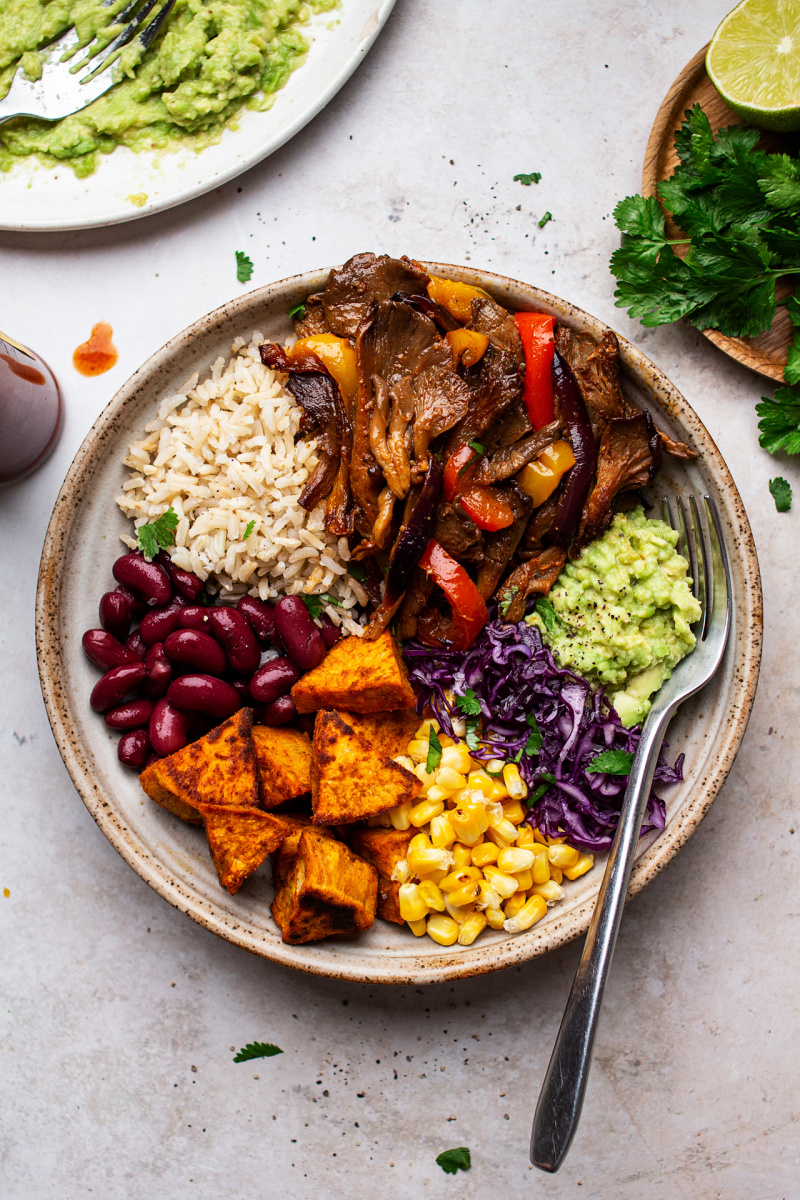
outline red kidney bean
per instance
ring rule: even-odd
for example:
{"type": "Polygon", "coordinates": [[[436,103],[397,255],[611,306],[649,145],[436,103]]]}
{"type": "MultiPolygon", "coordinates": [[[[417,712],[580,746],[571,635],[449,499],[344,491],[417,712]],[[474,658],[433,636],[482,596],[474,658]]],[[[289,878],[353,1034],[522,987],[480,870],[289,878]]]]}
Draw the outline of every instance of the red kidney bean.
{"type": "Polygon", "coordinates": [[[248,621],[260,642],[264,644],[273,642],[275,638],[275,626],[273,610],[272,606],[259,598],[250,596],[242,596],[238,602],[236,608],[248,621]]]}
{"type": "Polygon", "coordinates": [[[287,693],[290,689],[300,678],[300,672],[288,658],[278,657],[270,660],[258,669],[250,680],[250,694],[257,703],[270,704],[279,697],[287,693]]]}
{"type": "Polygon", "coordinates": [[[188,605],[179,612],[179,628],[186,628],[198,630],[211,634],[212,630],[210,615],[212,608],[198,605],[188,605]]]}
{"type": "Polygon", "coordinates": [[[172,631],[164,642],[164,649],[167,656],[175,662],[188,665],[205,674],[214,675],[223,675],[228,667],[226,656],[220,645],[210,634],[189,628],[172,631]]]}
{"type": "Polygon", "coordinates": [[[133,651],[139,658],[143,660],[147,653],[147,648],[137,628],[129,636],[125,644],[128,649],[133,651]]]}
{"type": "Polygon", "coordinates": [[[238,610],[228,607],[218,607],[210,610],[211,623],[214,634],[221,643],[233,670],[249,676],[256,670],[260,662],[260,651],[253,630],[245,617],[238,610]]]}
{"type": "Polygon", "coordinates": [[[165,697],[156,702],[149,724],[149,736],[154,752],[161,757],[170,755],[183,748],[188,743],[188,732],[192,714],[175,708],[165,697]]]}
{"type": "Polygon", "coordinates": [[[130,605],[132,614],[134,618],[142,615],[146,610],[146,606],[143,601],[125,586],[118,584],[114,591],[115,593],[120,595],[127,600],[130,605]]]}
{"type": "Polygon", "coordinates": [[[169,604],[162,608],[153,609],[142,618],[139,628],[139,632],[144,642],[148,647],[158,642],[164,642],[167,636],[177,629],[181,611],[186,605],[185,599],[179,596],[174,598],[169,604]]]}
{"type": "Polygon", "coordinates": [[[316,713],[305,713],[300,715],[299,720],[299,725],[302,731],[311,737],[313,736],[316,716],[316,713]]]}
{"type": "Polygon", "coordinates": [[[121,763],[136,769],[142,769],[146,764],[151,754],[151,747],[147,729],[137,729],[126,733],[121,737],[118,746],[118,757],[121,763]]]}
{"type": "Polygon", "coordinates": [[[325,614],[320,615],[321,629],[321,634],[327,649],[331,649],[342,637],[341,629],[335,625],[331,619],[325,614]]]}
{"type": "Polygon", "coordinates": [[[181,568],[173,561],[167,552],[162,550],[156,557],[156,561],[165,569],[175,590],[190,601],[197,601],[204,591],[204,584],[197,575],[181,568]]]}
{"type": "Polygon", "coordinates": [[[130,632],[133,610],[129,600],[124,594],[118,591],[109,591],[102,596],[99,605],[99,618],[103,629],[124,642],[130,632]]]}
{"type": "Polygon", "coordinates": [[[104,712],[120,704],[126,695],[146,678],[145,663],[137,662],[114,667],[102,676],[93,689],[90,698],[90,705],[94,711],[104,712]]]}
{"type": "Polygon", "coordinates": [[[173,678],[173,667],[165,652],[164,645],[156,642],[147,652],[145,663],[147,674],[146,689],[148,696],[154,699],[159,698],[165,694],[173,678]]]}
{"type": "Polygon", "coordinates": [[[203,674],[190,674],[173,681],[167,692],[167,700],[176,707],[191,712],[199,712],[222,719],[229,717],[242,706],[239,695],[231,685],[218,678],[203,674]]]}
{"type": "Polygon", "coordinates": [[[249,705],[252,701],[249,686],[249,681],[245,678],[240,676],[238,677],[231,677],[226,680],[230,685],[238,694],[243,706],[249,705]]]}
{"type": "Polygon", "coordinates": [[[325,656],[326,646],[321,634],[311,618],[305,605],[299,596],[285,596],[278,601],[274,610],[276,632],[286,648],[288,655],[302,671],[309,671],[318,665],[325,656]]]}
{"type": "Polygon", "coordinates": [[[104,718],[105,722],[110,728],[123,731],[135,730],[148,726],[155,705],[152,699],[136,699],[118,706],[106,713],[104,718]]]}
{"type": "Polygon", "coordinates": [[[115,667],[139,661],[136,652],[123,644],[109,632],[95,629],[86,631],[83,636],[82,643],[84,651],[91,662],[105,672],[115,667]]]}
{"type": "Polygon", "coordinates": [[[260,715],[260,723],[269,726],[275,727],[283,725],[293,720],[297,715],[295,704],[290,696],[284,695],[262,708],[260,715]]]}
{"type": "Polygon", "coordinates": [[[165,570],[156,561],[148,562],[140,552],[131,552],[117,559],[113,566],[112,571],[115,579],[143,599],[150,606],[167,604],[172,596],[172,586],[165,570]]]}

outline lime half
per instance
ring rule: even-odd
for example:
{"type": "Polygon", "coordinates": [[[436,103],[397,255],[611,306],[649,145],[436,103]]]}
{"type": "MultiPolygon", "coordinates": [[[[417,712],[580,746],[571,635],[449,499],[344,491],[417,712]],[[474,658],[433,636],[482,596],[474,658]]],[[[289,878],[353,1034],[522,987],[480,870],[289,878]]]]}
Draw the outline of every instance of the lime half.
{"type": "Polygon", "coordinates": [[[712,82],[728,106],[746,122],[760,128],[786,132],[800,129],[800,0],[743,0],[724,19],[715,32],[706,57],[706,67],[712,82]]]}

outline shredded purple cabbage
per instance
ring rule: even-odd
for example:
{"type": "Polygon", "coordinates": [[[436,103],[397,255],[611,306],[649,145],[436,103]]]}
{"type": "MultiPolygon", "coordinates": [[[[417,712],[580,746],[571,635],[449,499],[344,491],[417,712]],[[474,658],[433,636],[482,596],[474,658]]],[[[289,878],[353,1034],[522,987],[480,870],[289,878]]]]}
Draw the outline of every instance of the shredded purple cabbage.
{"type": "MultiPolygon", "coordinates": [[[[543,736],[539,754],[521,756],[518,769],[533,792],[548,774],[557,779],[528,813],[527,820],[548,836],[567,834],[572,845],[590,851],[605,851],[611,846],[627,784],[627,776],[589,772],[588,765],[602,750],[621,750],[635,753],[640,739],[640,728],[625,729],[602,689],[595,689],[579,675],[558,666],[537,629],[524,624],[502,624],[495,619],[486,626],[468,652],[433,649],[410,639],[402,650],[410,665],[410,679],[418,688],[417,712],[421,715],[428,705],[449,737],[455,737],[451,719],[465,715],[445,694],[449,690],[458,698],[471,688],[481,706],[482,741],[490,744],[472,752],[474,759],[514,758],[525,748],[531,729],[526,717],[532,713],[543,736]]],[[[684,755],[680,755],[672,768],[660,754],[654,781],[666,785],[681,782],[684,755]]],[[[643,825],[642,834],[665,827],[665,804],[654,790],[648,800],[649,822],[643,825]]]]}

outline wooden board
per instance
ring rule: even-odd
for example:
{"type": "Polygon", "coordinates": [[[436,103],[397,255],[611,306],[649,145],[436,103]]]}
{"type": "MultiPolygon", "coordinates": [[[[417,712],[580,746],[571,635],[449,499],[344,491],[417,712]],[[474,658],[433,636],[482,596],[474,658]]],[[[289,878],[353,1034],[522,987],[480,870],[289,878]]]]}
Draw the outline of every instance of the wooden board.
{"type": "MultiPolygon", "coordinates": [[[[705,58],[708,47],[704,46],[692,59],[675,80],[660,107],[650,134],[645,154],[641,191],[645,196],[656,195],[658,183],[671,176],[678,162],[674,147],[674,136],[683,121],[686,110],[699,103],[708,116],[713,131],[742,122],[725,104],[710,81],[705,68],[705,58]]],[[[770,329],[754,339],[731,338],[712,330],[704,331],[703,335],[725,353],[737,361],[763,375],[777,381],[783,381],[783,371],[792,337],[792,326],[785,309],[780,307],[770,329]]],[[[766,132],[759,143],[770,152],[794,150],[797,139],[766,132]]],[[[790,294],[794,285],[787,279],[780,279],[775,292],[779,300],[790,294]]],[[[671,236],[680,236],[680,232],[668,218],[671,236]]]]}

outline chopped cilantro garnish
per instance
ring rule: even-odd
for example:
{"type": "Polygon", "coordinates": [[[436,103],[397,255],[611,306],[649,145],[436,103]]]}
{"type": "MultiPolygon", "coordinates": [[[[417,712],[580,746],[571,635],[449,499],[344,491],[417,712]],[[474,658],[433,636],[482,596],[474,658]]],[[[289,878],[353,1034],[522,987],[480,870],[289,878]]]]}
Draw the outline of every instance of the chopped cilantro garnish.
{"type": "Polygon", "coordinates": [[[777,477],[769,481],[769,490],[773,497],[775,502],[775,507],[778,512],[786,512],[790,510],[792,501],[792,489],[787,480],[782,477],[777,477]]]}
{"type": "Polygon", "coordinates": [[[273,1044],[267,1043],[255,1042],[248,1044],[235,1055],[233,1059],[235,1063],[243,1062],[259,1058],[271,1057],[283,1053],[282,1049],[273,1044]]]}
{"type": "Polygon", "coordinates": [[[603,750],[592,759],[587,768],[588,772],[620,776],[629,775],[634,756],[632,752],[621,750],[603,750]]]}
{"type": "Polygon", "coordinates": [[[236,251],[235,254],[237,266],[236,270],[237,280],[242,283],[248,282],[251,278],[253,273],[253,264],[250,258],[242,251],[236,251]]]}
{"type": "Polygon", "coordinates": [[[429,731],[429,746],[426,764],[426,772],[430,774],[436,770],[441,760],[442,754],[442,745],[432,724],[429,731]]]}
{"type": "Polygon", "coordinates": [[[506,590],[503,597],[498,606],[498,610],[502,618],[506,616],[519,590],[518,586],[512,586],[506,590]]]}
{"type": "Polygon", "coordinates": [[[477,718],[473,718],[466,721],[465,739],[467,746],[470,751],[475,751],[479,749],[480,744],[480,740],[478,732],[478,723],[477,718]]]}
{"type": "Polygon", "coordinates": [[[776,388],[773,400],[762,396],[762,402],[756,405],[756,411],[759,417],[758,427],[760,432],[758,443],[772,455],[781,449],[790,454],[800,454],[800,388],[788,387],[776,388]]]}
{"type": "Polygon", "coordinates": [[[547,210],[542,217],[537,223],[539,228],[544,228],[545,225],[553,219],[552,214],[547,210]]]}
{"type": "Polygon", "coordinates": [[[171,506],[158,518],[154,522],[138,527],[138,546],[147,559],[151,559],[155,557],[160,549],[165,549],[175,543],[175,533],[179,518],[171,506]]]}
{"type": "Polygon", "coordinates": [[[256,523],[255,519],[251,519],[246,528],[242,540],[246,542],[252,533],[254,529],[256,523]]]}
{"type": "Polygon", "coordinates": [[[327,593],[315,595],[304,594],[300,597],[306,606],[312,618],[318,618],[322,612],[323,608],[329,604],[338,607],[343,607],[341,601],[327,593]]]}
{"type": "Polygon", "coordinates": [[[469,447],[478,455],[481,456],[486,453],[486,446],[476,440],[468,442],[469,447]]]}
{"type": "Polygon", "coordinates": [[[543,740],[543,736],[539,727],[533,714],[529,714],[526,718],[527,724],[532,727],[523,750],[524,755],[529,756],[537,754],[541,748],[543,740]]]}
{"type": "Polygon", "coordinates": [[[546,629],[553,636],[557,635],[561,629],[561,623],[551,602],[545,597],[539,597],[536,602],[535,609],[546,629]]]}
{"type": "Polygon", "coordinates": [[[533,794],[528,797],[529,808],[535,806],[548,790],[558,782],[556,778],[551,774],[543,772],[540,776],[541,782],[537,787],[533,794]]]}
{"type": "Polygon", "coordinates": [[[513,177],[513,181],[518,181],[525,186],[529,186],[532,184],[538,184],[542,177],[541,172],[532,172],[530,173],[519,173],[513,177]]]}
{"type": "Polygon", "coordinates": [[[300,317],[301,320],[305,314],[305,303],[301,302],[291,309],[289,311],[288,316],[291,318],[300,317]]]}
{"type": "Polygon", "coordinates": [[[347,565],[347,572],[357,581],[362,583],[366,581],[367,575],[365,568],[358,562],[349,562],[347,565]]]}
{"type": "Polygon", "coordinates": [[[467,1171],[471,1167],[471,1158],[469,1148],[461,1147],[448,1150],[438,1155],[435,1161],[442,1169],[445,1173],[455,1174],[459,1170],[467,1171]]]}
{"type": "Polygon", "coordinates": [[[456,703],[458,707],[463,713],[473,716],[479,716],[481,712],[480,704],[473,689],[467,688],[463,695],[456,696],[456,703]]]}

